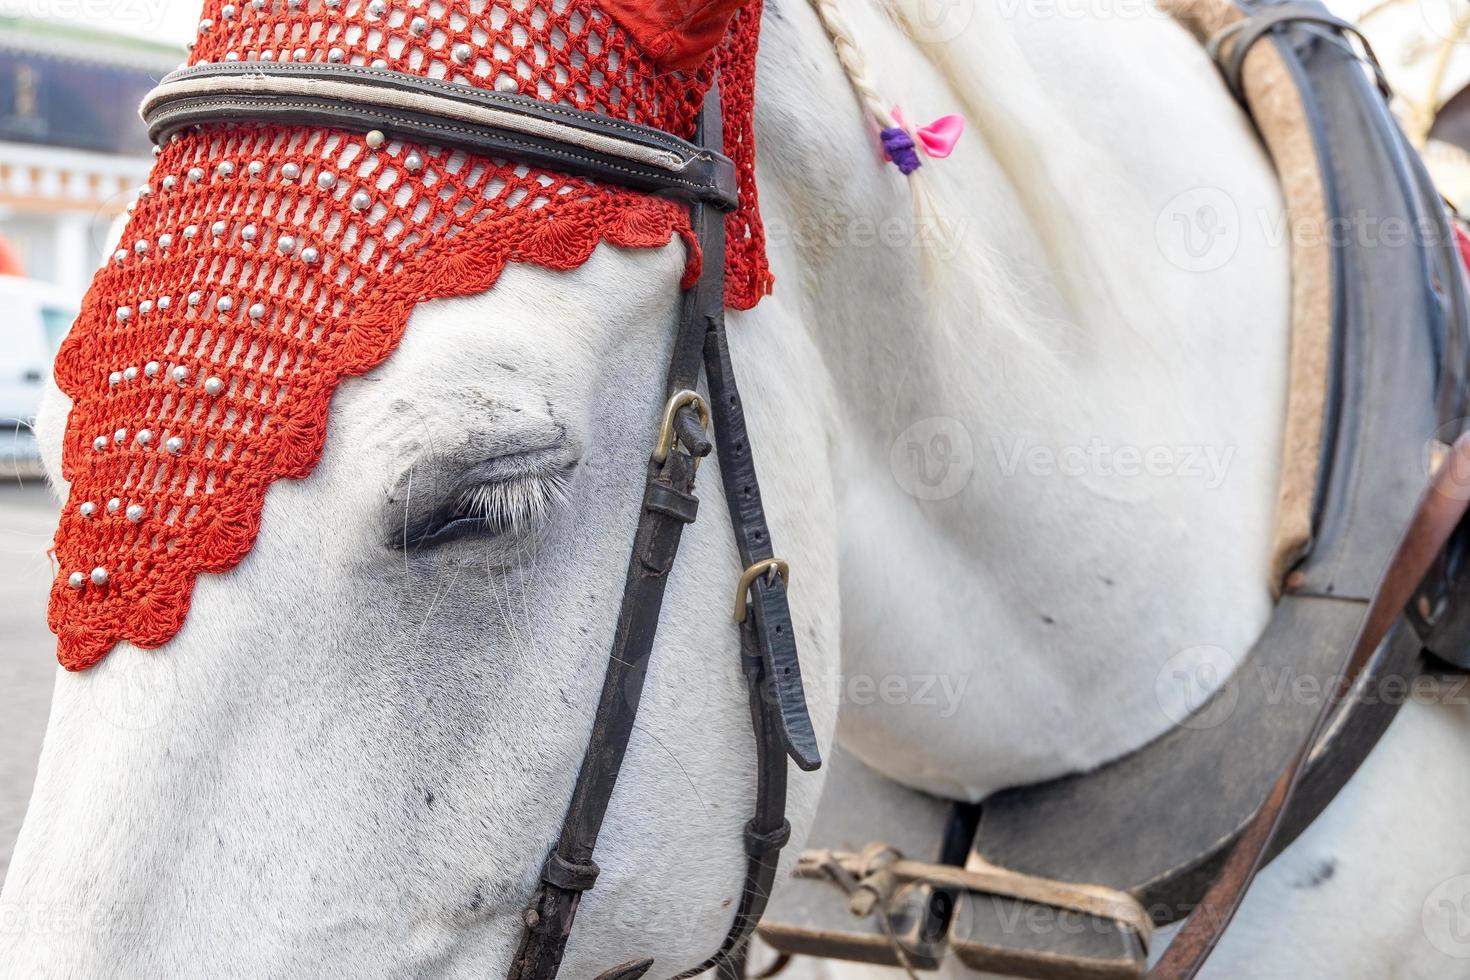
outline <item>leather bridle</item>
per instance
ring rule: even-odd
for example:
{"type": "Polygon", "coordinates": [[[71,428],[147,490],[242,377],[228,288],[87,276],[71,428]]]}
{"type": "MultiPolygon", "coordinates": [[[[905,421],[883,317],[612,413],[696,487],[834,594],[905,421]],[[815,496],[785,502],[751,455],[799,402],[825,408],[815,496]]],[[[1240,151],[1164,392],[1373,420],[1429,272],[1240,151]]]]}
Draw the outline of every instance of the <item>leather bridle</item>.
{"type": "MultiPolygon", "coordinates": [[[[791,827],[785,818],[788,758],[806,772],[820,767],[820,756],[806,704],[787,596],[788,565],[775,557],[725,332],[725,214],[737,204],[735,166],[720,150],[722,125],[717,86],[710,86],[693,143],[652,128],[515,95],[461,86],[383,69],[335,64],[233,62],[192,66],[170,74],[144,101],[142,112],[151,137],[158,145],[183,129],[205,124],[262,123],[324,126],[505,158],[686,201],[702,254],[702,275],[684,294],[668,372],[660,430],[653,441],[639,519],[609,660],[589,742],[560,833],[541,870],[539,886],[524,912],[524,928],[509,980],[549,980],[559,971],[581,896],[598,878],[594,849],[631,738],[668,580],[684,527],[695,520],[699,503],[693,492],[699,461],[713,450],[707,432],[711,420],[737,548],[744,571],[739,575],[735,607],[756,746],[757,780],[753,813],[744,830],[745,874],[733,922],[722,944],[706,961],[676,975],[678,980],[716,969],[721,978],[739,977],[747,943],[764,910],[791,827]],[[696,391],[702,364],[707,378],[708,401],[696,391]]],[[[644,958],[603,971],[598,980],[628,980],[646,975],[654,961],[644,958]]]]}

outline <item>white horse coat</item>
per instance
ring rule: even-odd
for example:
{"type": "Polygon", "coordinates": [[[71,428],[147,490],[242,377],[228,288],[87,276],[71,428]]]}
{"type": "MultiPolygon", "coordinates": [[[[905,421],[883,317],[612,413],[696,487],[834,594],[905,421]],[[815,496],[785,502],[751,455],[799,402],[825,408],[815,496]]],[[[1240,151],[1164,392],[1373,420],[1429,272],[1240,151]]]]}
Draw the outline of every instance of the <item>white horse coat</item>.
{"type": "MultiPolygon", "coordinates": [[[[1286,373],[1289,280],[1279,193],[1254,135],[1195,41],[1153,9],[1078,13],[1049,5],[948,5],[937,21],[903,0],[907,31],[865,0],[842,2],[880,87],[916,115],[963,111],[972,124],[953,159],[924,168],[953,239],[913,227],[908,189],[882,162],[815,13],[802,1],[768,3],[757,102],[761,190],[777,293],[729,328],[778,552],[793,562],[792,600],[817,730],[895,780],[961,799],[1098,765],[1156,738],[1202,694],[1158,682],[1170,660],[1204,645],[1243,655],[1263,623],[1286,373]]],[[[1,899],[0,977],[503,976],[543,857],[560,823],[587,737],[617,607],[676,309],[681,246],[656,251],[601,250],[575,273],[514,266],[488,294],[421,305],[394,357],[336,394],[326,452],[312,477],[271,488],[258,545],[234,572],[201,578],[186,628],[158,653],[121,647],[89,673],[60,676],[35,795],[1,899]],[[514,532],[408,553],[394,541],[407,515],[462,486],[527,474],[566,484],[565,498],[514,532]]],[[[754,792],[753,746],[728,608],[737,564],[714,472],[672,578],[638,727],[598,848],[603,874],[580,911],[562,975],[579,979],[643,954],[668,976],[706,958],[726,931],[742,875],[741,832],[754,792]]],[[[1341,800],[1263,877],[1212,966],[1212,977],[1446,977],[1457,968],[1427,927],[1434,889],[1470,858],[1463,708],[1410,706],[1341,800]]],[[[790,817],[800,842],[822,787],[820,774],[793,777],[790,817]]],[[[66,401],[54,391],[39,426],[55,477],[66,401]]]]}

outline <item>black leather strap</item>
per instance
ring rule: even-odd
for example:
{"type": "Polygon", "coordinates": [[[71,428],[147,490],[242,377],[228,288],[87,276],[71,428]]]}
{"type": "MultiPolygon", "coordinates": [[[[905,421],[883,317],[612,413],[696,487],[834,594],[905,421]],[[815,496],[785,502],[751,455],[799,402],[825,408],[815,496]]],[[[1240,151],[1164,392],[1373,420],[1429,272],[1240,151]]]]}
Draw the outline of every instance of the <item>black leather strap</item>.
{"type": "MultiPolygon", "coordinates": [[[[592,854],[632,733],[665,588],[684,525],[694,520],[698,504],[692,493],[697,459],[712,448],[693,412],[686,408],[673,419],[678,444],[664,462],[650,461],[646,489],[616,633],[589,745],[559,839],[543,870],[542,881],[526,913],[526,925],[509,980],[549,980],[558,973],[581,893],[597,878],[592,854]]],[[[779,853],[791,836],[785,816],[788,756],[805,770],[821,765],[815,737],[807,712],[784,582],[762,579],[752,585],[751,613],[741,625],[741,661],[749,692],[757,752],[757,786],[754,813],[745,829],[746,872],[734,921],[718,951],[685,978],[719,967],[722,976],[737,976],[746,944],[762,914],[776,874],[779,853]]],[[[698,201],[692,207],[692,223],[704,256],[704,272],[697,286],[685,294],[665,394],[694,388],[702,357],[708,373],[722,475],[741,560],[748,565],[773,555],[724,332],[724,217],[698,201]]],[[[712,92],[701,117],[701,139],[715,141],[720,127],[717,96],[712,92]]],[[[643,976],[653,963],[643,959],[604,972],[607,979],[643,976]]]]}
{"type": "Polygon", "coordinates": [[[734,162],[720,153],[653,128],[515,94],[500,93],[394,71],[349,64],[232,62],[195,65],[171,73],[145,98],[140,110],[152,140],[159,145],[175,133],[198,124],[261,122],[327,126],[361,132],[377,130],[390,137],[539,165],[633,189],[657,193],[731,210],[739,200],[734,162]]]}
{"type": "Polygon", "coordinates": [[[1245,59],[1257,42],[1284,25],[1297,24],[1317,25],[1339,35],[1356,37],[1363,46],[1366,62],[1374,74],[1377,85],[1386,98],[1392,98],[1392,91],[1371,46],[1355,25],[1331,14],[1316,4],[1285,3],[1265,7],[1219,32],[1206,43],[1207,51],[1216,62],[1230,89],[1238,98],[1243,99],[1242,79],[1245,59]],[[1222,57],[1222,51],[1229,43],[1229,55],[1222,57]]]}

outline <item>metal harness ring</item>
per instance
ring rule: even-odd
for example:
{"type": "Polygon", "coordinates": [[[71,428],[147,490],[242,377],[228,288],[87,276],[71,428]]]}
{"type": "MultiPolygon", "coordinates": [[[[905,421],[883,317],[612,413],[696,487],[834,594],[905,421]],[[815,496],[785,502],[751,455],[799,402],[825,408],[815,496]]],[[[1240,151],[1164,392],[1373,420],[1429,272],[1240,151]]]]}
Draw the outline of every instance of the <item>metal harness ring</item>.
{"type": "Polygon", "coordinates": [[[746,569],[742,575],[737,586],[734,619],[736,623],[743,623],[747,617],[748,594],[751,587],[759,576],[763,574],[770,576],[779,575],[782,581],[789,585],[790,572],[788,562],[777,557],[756,562],[746,569]]]}
{"type": "Polygon", "coordinates": [[[686,406],[693,406],[699,415],[702,424],[707,432],[710,424],[710,409],[704,398],[695,391],[685,389],[676,392],[667,403],[663,414],[659,436],[651,458],[653,462],[661,465],[666,461],[677,440],[674,426],[677,413],[686,406]]]}

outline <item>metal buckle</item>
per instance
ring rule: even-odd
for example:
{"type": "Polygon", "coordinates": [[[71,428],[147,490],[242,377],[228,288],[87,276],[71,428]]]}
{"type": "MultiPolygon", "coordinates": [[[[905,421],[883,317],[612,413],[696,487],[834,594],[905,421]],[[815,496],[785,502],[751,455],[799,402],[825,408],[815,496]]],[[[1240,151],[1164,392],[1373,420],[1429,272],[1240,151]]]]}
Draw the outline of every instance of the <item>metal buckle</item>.
{"type": "Polygon", "coordinates": [[[749,590],[759,576],[764,574],[773,579],[777,574],[789,586],[789,564],[783,559],[772,558],[754,563],[744,571],[738,583],[734,613],[735,623],[743,623],[746,618],[749,590]]]}
{"type": "MultiPolygon", "coordinates": [[[[693,405],[698,413],[703,426],[708,432],[710,421],[710,409],[704,398],[695,391],[685,389],[677,392],[671,397],[664,410],[659,436],[652,457],[654,463],[661,465],[666,461],[677,440],[674,428],[674,421],[677,414],[682,408],[693,405]]],[[[695,466],[700,462],[696,457],[695,466]]]]}

